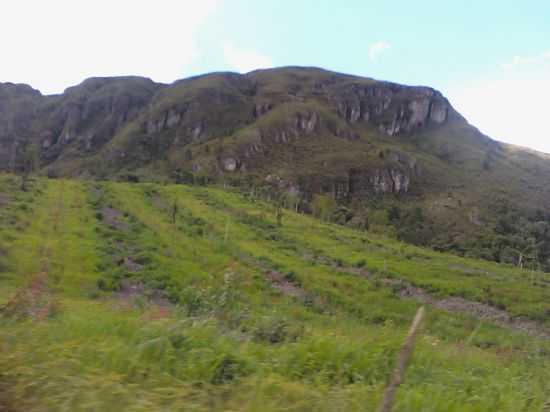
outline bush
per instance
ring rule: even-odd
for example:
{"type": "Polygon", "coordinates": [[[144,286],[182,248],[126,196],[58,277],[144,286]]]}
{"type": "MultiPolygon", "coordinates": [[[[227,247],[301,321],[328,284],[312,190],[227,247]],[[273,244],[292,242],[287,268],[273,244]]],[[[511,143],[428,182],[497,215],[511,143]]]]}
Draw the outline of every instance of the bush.
{"type": "Polygon", "coordinates": [[[332,220],[333,215],[337,208],[337,204],[335,199],[329,196],[323,195],[314,195],[312,203],[313,215],[321,220],[328,221],[332,220]]]}
{"type": "Polygon", "coordinates": [[[301,284],[300,280],[294,271],[288,271],[290,272],[286,273],[285,278],[290,282],[296,285],[300,285],[301,284]]]}
{"type": "Polygon", "coordinates": [[[186,310],[187,316],[195,316],[207,309],[208,303],[204,296],[201,290],[196,288],[188,287],[183,290],[179,295],[179,302],[184,306],[186,310]]]}
{"type": "Polygon", "coordinates": [[[303,335],[303,327],[300,325],[291,325],[286,319],[276,317],[272,318],[265,318],[253,329],[253,337],[255,341],[273,344],[281,343],[285,341],[290,341],[295,342],[299,337],[303,335]]]}
{"type": "Polygon", "coordinates": [[[217,385],[226,383],[234,380],[240,375],[244,375],[246,372],[245,364],[232,355],[226,354],[220,360],[215,367],[213,374],[210,380],[210,383],[217,385]]]}

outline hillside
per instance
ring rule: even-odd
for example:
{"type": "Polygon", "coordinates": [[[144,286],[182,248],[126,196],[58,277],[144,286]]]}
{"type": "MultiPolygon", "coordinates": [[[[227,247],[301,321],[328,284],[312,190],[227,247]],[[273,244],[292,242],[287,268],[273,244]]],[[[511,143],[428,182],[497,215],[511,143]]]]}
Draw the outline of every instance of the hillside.
{"type": "Polygon", "coordinates": [[[247,74],[213,73],[162,85],[140,77],[91,78],[57,96],[44,96],[26,85],[0,84],[0,169],[16,171],[27,168],[29,153],[37,153],[34,165],[50,176],[140,181],[215,182],[238,186],[247,191],[269,193],[265,198],[290,197],[298,210],[312,212],[315,195],[323,194],[335,200],[339,209],[329,217],[333,221],[442,251],[518,265],[550,270],[550,188],[545,183],[550,176],[550,163],[547,155],[500,143],[483,135],[456,112],[444,96],[431,88],[408,86],[306,67],[289,67],[251,72],[247,74]]]}
{"type": "Polygon", "coordinates": [[[149,411],[153,410],[188,411],[362,411],[375,409],[417,306],[425,304],[428,312],[403,384],[398,390],[395,411],[542,411],[550,405],[548,371],[550,367],[550,275],[423,249],[371,233],[329,223],[287,210],[282,211],[241,191],[209,187],[39,178],[29,180],[27,191],[20,190],[20,177],[0,174],[0,411],[149,411]]]}

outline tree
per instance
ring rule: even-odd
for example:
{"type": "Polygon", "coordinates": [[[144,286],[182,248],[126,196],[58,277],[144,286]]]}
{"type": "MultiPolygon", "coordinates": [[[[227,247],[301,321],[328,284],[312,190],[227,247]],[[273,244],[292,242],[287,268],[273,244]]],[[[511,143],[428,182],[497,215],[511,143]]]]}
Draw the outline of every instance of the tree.
{"type": "Polygon", "coordinates": [[[171,174],[172,179],[178,184],[189,184],[191,185],[195,183],[195,177],[193,173],[179,168],[174,170],[173,170],[171,174]]]}
{"type": "Polygon", "coordinates": [[[341,205],[336,208],[336,209],[333,214],[333,219],[336,223],[344,225],[345,224],[352,219],[354,215],[352,211],[348,207],[341,205]]]}
{"type": "Polygon", "coordinates": [[[297,213],[299,212],[299,208],[301,201],[301,196],[299,192],[288,192],[285,197],[286,197],[286,201],[287,207],[292,208],[297,213]]]}
{"type": "Polygon", "coordinates": [[[388,215],[388,220],[391,222],[389,223],[394,223],[398,222],[401,218],[401,210],[398,206],[392,205],[388,211],[387,213],[388,215]]]}
{"type": "Polygon", "coordinates": [[[277,224],[278,226],[282,226],[283,210],[282,203],[280,202],[278,202],[276,206],[276,216],[277,224]]]}
{"type": "Polygon", "coordinates": [[[22,169],[21,180],[21,190],[26,192],[29,179],[31,174],[35,172],[40,166],[40,151],[39,146],[35,144],[28,143],[23,146],[21,157],[21,165],[22,169]]]}
{"type": "Polygon", "coordinates": [[[335,199],[329,196],[319,194],[314,196],[312,206],[314,216],[322,220],[326,221],[330,221],[337,207],[335,199]]]}
{"type": "Polygon", "coordinates": [[[178,211],[178,205],[176,200],[175,199],[171,210],[171,216],[172,224],[176,224],[176,222],[178,211]]]}
{"type": "Polygon", "coordinates": [[[276,199],[275,208],[275,215],[277,223],[278,226],[282,226],[283,213],[283,209],[285,205],[286,201],[286,197],[284,193],[280,193],[277,197],[276,199]]]}

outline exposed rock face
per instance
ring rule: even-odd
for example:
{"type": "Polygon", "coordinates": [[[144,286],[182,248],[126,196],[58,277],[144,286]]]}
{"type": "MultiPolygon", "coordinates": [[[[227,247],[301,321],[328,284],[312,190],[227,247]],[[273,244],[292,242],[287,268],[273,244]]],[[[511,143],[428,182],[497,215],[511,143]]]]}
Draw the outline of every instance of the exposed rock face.
{"type": "Polygon", "coordinates": [[[437,123],[443,123],[447,118],[448,113],[449,109],[449,105],[444,102],[440,100],[432,103],[430,110],[430,119],[437,123]]]}
{"type": "MultiPolygon", "coordinates": [[[[112,168],[139,167],[139,163],[166,157],[178,150],[187,151],[186,146],[230,137],[238,141],[229,152],[219,148],[218,159],[234,159],[234,163],[210,159],[218,165],[206,169],[230,173],[237,170],[254,169],[271,151],[273,145],[291,148],[298,139],[330,135],[348,141],[359,141],[365,130],[379,130],[390,136],[413,133],[418,128],[445,123],[452,108],[438,92],[425,87],[409,87],[313,69],[290,68],[272,71],[259,71],[244,75],[232,73],[216,73],[183,80],[167,86],[139,77],[91,78],[57,96],[43,96],[28,86],[0,84],[0,169],[13,165],[21,146],[21,139],[37,143],[41,150],[42,164],[46,165],[74,157],[81,158],[99,153],[107,143],[121,135],[122,143],[112,150],[106,149],[105,158],[112,168]]],[[[378,192],[406,192],[411,181],[399,175],[400,168],[387,165],[369,179],[378,192]]],[[[187,163],[177,166],[192,170],[192,163],[183,156],[174,156],[187,163]]],[[[401,161],[389,157],[387,161],[401,165],[401,161]]]]}
{"type": "Polygon", "coordinates": [[[314,131],[317,124],[319,120],[319,116],[316,112],[312,112],[305,115],[298,114],[295,118],[295,125],[298,130],[307,134],[308,134],[314,131]]]}
{"type": "Polygon", "coordinates": [[[159,133],[165,130],[172,129],[178,126],[185,114],[185,112],[178,112],[174,109],[170,109],[160,113],[160,115],[157,114],[154,118],[150,118],[143,126],[144,129],[147,134],[152,135],[156,133],[159,133]]]}
{"type": "Polygon", "coordinates": [[[375,195],[406,195],[410,189],[411,180],[414,176],[414,172],[405,168],[394,167],[390,168],[370,168],[366,167],[362,169],[350,169],[347,176],[335,177],[327,177],[320,175],[313,175],[297,179],[284,179],[277,175],[269,174],[265,177],[265,182],[281,190],[310,199],[316,193],[322,193],[327,194],[340,201],[349,201],[353,199],[368,199],[375,195]]]}
{"type": "Polygon", "coordinates": [[[244,157],[249,158],[250,158],[256,155],[257,154],[262,152],[262,148],[261,145],[257,144],[249,144],[251,145],[247,145],[244,150],[244,157]]]}
{"type": "MultiPolygon", "coordinates": [[[[347,173],[339,176],[322,176],[324,174],[304,176],[298,179],[296,183],[278,178],[277,181],[280,188],[286,188],[291,186],[307,198],[316,193],[325,193],[341,201],[350,201],[354,199],[369,199],[376,195],[404,195],[410,192],[413,184],[421,178],[421,169],[416,158],[410,154],[394,150],[389,150],[383,153],[385,166],[372,166],[368,164],[355,168],[350,168],[347,173]]],[[[271,176],[267,177],[273,181],[275,178],[271,176]]]]}
{"type": "Polygon", "coordinates": [[[272,108],[272,104],[264,102],[265,103],[259,103],[254,106],[254,109],[253,114],[255,118],[257,118],[263,115],[268,112],[272,108]]]}
{"type": "Polygon", "coordinates": [[[268,174],[265,179],[265,182],[277,188],[277,189],[284,190],[288,193],[294,195],[298,195],[303,193],[303,189],[293,181],[284,179],[276,175],[268,174]]]}
{"type": "Polygon", "coordinates": [[[8,169],[13,170],[17,168],[17,154],[21,147],[20,140],[24,139],[27,140],[32,134],[31,125],[36,119],[38,110],[45,98],[40,92],[25,84],[0,83],[0,170],[8,169]]]}
{"type": "Polygon", "coordinates": [[[283,124],[277,127],[267,130],[266,129],[260,130],[260,140],[271,140],[280,143],[287,143],[294,139],[298,138],[303,135],[310,135],[315,131],[319,124],[320,119],[318,114],[312,111],[303,113],[301,112],[296,113],[292,116],[283,124]]]}
{"type": "Polygon", "coordinates": [[[238,161],[234,158],[229,157],[222,160],[222,165],[224,170],[230,172],[236,171],[238,167],[238,161]]]}
{"type": "Polygon", "coordinates": [[[483,224],[481,219],[480,216],[480,212],[479,208],[476,206],[469,211],[468,215],[468,219],[473,225],[480,226],[483,224]]]}
{"type": "Polygon", "coordinates": [[[356,196],[364,197],[368,198],[370,194],[404,194],[408,192],[411,180],[410,174],[403,170],[395,168],[376,168],[372,170],[351,170],[349,174],[349,192],[356,196]]]}
{"type": "Polygon", "coordinates": [[[141,109],[147,104],[158,87],[152,80],[136,77],[125,77],[123,78],[92,78],[85,81],[80,85],[67,89],[58,104],[58,109],[52,113],[46,121],[53,138],[47,139],[46,149],[50,150],[55,149],[60,150],[57,146],[62,146],[76,140],[84,151],[96,150],[112,138],[123,125],[136,118],[141,109]]]}
{"type": "Polygon", "coordinates": [[[338,114],[350,123],[363,122],[370,123],[384,133],[392,136],[410,132],[428,125],[431,122],[440,124],[446,121],[450,105],[440,93],[432,89],[423,87],[410,87],[387,83],[377,83],[373,85],[365,85],[353,84],[346,89],[341,89],[331,96],[331,100],[336,107],[338,114]]]}
{"type": "Polygon", "coordinates": [[[174,111],[175,110],[170,110],[167,115],[166,117],[166,121],[165,123],[167,128],[172,128],[178,125],[180,121],[182,116],[181,114],[174,111]]]}

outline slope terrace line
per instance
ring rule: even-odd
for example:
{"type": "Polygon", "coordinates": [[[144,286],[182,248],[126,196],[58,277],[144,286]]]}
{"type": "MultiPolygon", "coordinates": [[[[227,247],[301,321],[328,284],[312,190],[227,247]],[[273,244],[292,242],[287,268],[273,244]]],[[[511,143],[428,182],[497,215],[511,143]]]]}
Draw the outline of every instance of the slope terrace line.
{"type": "MultiPolygon", "coordinates": [[[[535,337],[546,339],[550,339],[550,330],[542,323],[522,317],[512,316],[509,312],[479,301],[471,300],[456,296],[442,297],[437,297],[421,287],[416,286],[404,279],[388,277],[378,274],[374,276],[365,268],[360,268],[343,265],[341,261],[326,255],[318,255],[318,250],[309,249],[309,245],[304,245],[303,239],[294,238],[290,233],[290,239],[299,242],[300,246],[305,254],[301,256],[306,260],[329,267],[332,271],[348,273],[379,282],[397,292],[399,297],[416,301],[423,304],[428,304],[436,308],[451,312],[459,312],[482,321],[490,322],[501,327],[517,331],[535,337]]],[[[243,220],[243,209],[237,211],[234,206],[225,202],[227,197],[221,200],[215,191],[209,191],[207,196],[212,196],[219,205],[223,205],[225,212],[233,216],[235,220],[243,220]]],[[[213,207],[204,199],[206,192],[198,195],[207,207],[213,207]]],[[[281,239],[274,239],[269,242],[281,243],[281,239]]],[[[191,191],[195,197],[195,191],[191,191]]],[[[288,236],[289,232],[283,232],[288,236]]]]}
{"type": "Polygon", "coordinates": [[[43,243],[37,245],[37,251],[36,256],[38,256],[40,271],[30,276],[28,283],[19,290],[7,303],[1,310],[6,314],[18,317],[22,316],[40,320],[44,320],[57,309],[58,303],[54,298],[49,286],[50,280],[50,267],[53,254],[58,252],[60,239],[60,223],[63,219],[64,207],[64,184],[62,180],[54,194],[53,186],[58,186],[46,183],[44,198],[47,202],[40,210],[39,226],[45,236],[41,239],[43,243]],[[51,212],[51,218],[47,215],[51,212]]]}

